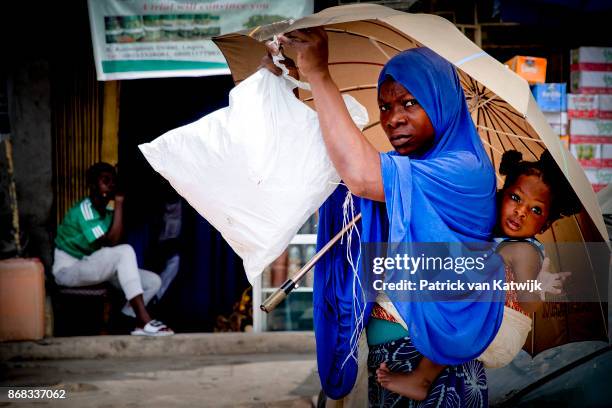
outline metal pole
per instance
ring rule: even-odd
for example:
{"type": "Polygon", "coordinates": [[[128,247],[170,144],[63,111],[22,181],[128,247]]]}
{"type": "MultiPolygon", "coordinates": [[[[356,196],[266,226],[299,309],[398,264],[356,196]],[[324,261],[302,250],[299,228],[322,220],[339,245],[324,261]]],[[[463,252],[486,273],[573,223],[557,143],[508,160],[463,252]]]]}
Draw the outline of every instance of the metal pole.
{"type": "Polygon", "coordinates": [[[288,279],[270,296],[260,305],[260,309],[268,314],[273,310],[297,287],[298,283],[308,271],[310,271],[322,256],[325,255],[334,244],[341,239],[341,237],[361,219],[362,215],[360,213],[339,232],[318,252],[292,277],[288,279]]]}

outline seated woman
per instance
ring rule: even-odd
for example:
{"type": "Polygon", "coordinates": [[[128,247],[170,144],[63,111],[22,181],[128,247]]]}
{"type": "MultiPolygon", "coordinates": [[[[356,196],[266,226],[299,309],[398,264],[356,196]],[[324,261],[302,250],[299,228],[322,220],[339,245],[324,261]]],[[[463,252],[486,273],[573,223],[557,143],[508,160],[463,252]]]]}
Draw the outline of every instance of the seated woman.
{"type": "Polygon", "coordinates": [[[53,274],[57,284],[70,287],[93,285],[108,281],[122,289],[128,302],[123,309],[123,313],[137,319],[137,326],[131,334],[147,336],[163,336],[174,335],[173,331],[164,324],[151,318],[146,308],[146,304],[159,291],[161,280],[157,274],[138,268],[135,252],[130,245],[120,243],[123,232],[123,194],[116,191],[116,175],[114,167],[107,163],[100,162],[93,165],[88,169],[86,176],[90,194],[77,203],[69,210],[58,228],[54,255],[53,274]],[[115,208],[108,207],[111,199],[115,199],[115,208]]]}

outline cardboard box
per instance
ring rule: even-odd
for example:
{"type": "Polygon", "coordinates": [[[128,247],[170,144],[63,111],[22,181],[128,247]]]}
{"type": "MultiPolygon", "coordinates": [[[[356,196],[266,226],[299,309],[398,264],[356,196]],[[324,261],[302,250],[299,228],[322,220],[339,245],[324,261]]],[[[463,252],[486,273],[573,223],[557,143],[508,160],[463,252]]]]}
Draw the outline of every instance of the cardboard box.
{"type": "Polygon", "coordinates": [[[599,144],[577,143],[573,143],[569,146],[571,152],[584,169],[595,169],[612,167],[612,157],[605,159],[604,156],[604,146],[612,146],[612,144],[599,144]]]}
{"type": "Polygon", "coordinates": [[[516,56],[505,63],[510,69],[525,79],[531,84],[540,83],[544,83],[546,78],[546,70],[547,60],[544,58],[525,56],[516,56]]]}
{"type": "Polygon", "coordinates": [[[546,119],[549,124],[568,125],[568,117],[567,112],[543,112],[546,119]]]}
{"type": "Polygon", "coordinates": [[[580,118],[591,118],[612,119],[612,94],[602,94],[598,95],[592,94],[567,94],[568,117],[571,119],[580,118]]]}
{"type": "Polygon", "coordinates": [[[568,135],[568,124],[562,125],[551,123],[549,123],[549,125],[553,131],[557,136],[561,136],[568,135]]]}
{"type": "Polygon", "coordinates": [[[587,178],[593,187],[596,192],[606,187],[612,180],[612,169],[608,168],[604,168],[600,169],[589,169],[585,170],[585,175],[586,173],[587,178]]]}
{"type": "Polygon", "coordinates": [[[594,94],[612,94],[612,72],[598,71],[572,71],[570,75],[571,81],[571,93],[594,94]]]}
{"type": "Polygon", "coordinates": [[[604,162],[605,167],[609,167],[612,168],[612,144],[602,144],[601,147],[601,153],[602,159],[604,162]]]}
{"type": "Polygon", "coordinates": [[[36,259],[26,259],[14,258],[0,261],[0,341],[31,340],[38,340],[43,338],[44,334],[45,299],[44,268],[41,262],[36,259]]]}
{"type": "Polygon", "coordinates": [[[568,134],[568,119],[567,112],[544,112],[544,116],[545,116],[548,123],[556,134],[559,136],[566,135],[568,134]]]}
{"type": "Polygon", "coordinates": [[[566,87],[566,83],[546,83],[542,84],[536,84],[532,86],[532,92],[538,105],[543,112],[558,112],[567,110],[566,87]]]}
{"type": "Polygon", "coordinates": [[[601,158],[601,144],[572,143],[570,150],[577,160],[592,160],[596,159],[601,158]]]}
{"type": "Polygon", "coordinates": [[[561,142],[564,147],[568,150],[570,149],[570,136],[568,135],[563,135],[559,136],[561,142]]]}
{"type": "Polygon", "coordinates": [[[593,144],[612,143],[612,120],[594,119],[596,120],[588,119],[575,119],[570,121],[570,127],[571,143],[589,143],[593,144]]]}
{"type": "Polygon", "coordinates": [[[571,70],[576,71],[580,70],[587,71],[612,71],[612,47],[579,47],[581,48],[571,50],[570,54],[571,58],[571,70]]]}

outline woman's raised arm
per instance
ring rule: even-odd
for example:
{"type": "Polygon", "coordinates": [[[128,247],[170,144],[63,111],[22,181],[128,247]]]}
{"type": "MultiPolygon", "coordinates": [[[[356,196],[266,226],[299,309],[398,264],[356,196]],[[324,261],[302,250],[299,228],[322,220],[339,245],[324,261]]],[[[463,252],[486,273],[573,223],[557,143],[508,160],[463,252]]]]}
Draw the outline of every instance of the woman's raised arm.
{"type": "Polygon", "coordinates": [[[380,158],[378,152],[367,140],[354,123],[345,105],[340,92],[331,77],[328,67],[328,53],[327,36],[323,28],[313,28],[291,32],[278,38],[285,49],[291,49],[297,53],[296,63],[301,77],[306,79],[310,84],[326,148],[334,165],[340,176],[351,192],[358,196],[378,201],[385,201],[380,164],[380,158]]]}

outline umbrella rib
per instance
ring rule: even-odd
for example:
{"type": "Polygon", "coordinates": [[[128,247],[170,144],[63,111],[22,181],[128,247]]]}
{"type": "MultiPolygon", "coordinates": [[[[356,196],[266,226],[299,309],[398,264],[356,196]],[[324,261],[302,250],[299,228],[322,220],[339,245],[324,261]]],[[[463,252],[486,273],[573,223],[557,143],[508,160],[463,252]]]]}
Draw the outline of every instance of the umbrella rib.
{"type": "MultiPolygon", "coordinates": [[[[497,112],[492,110],[491,113],[493,115],[502,123],[508,128],[512,128],[497,112]]],[[[531,154],[534,158],[538,159],[538,158],[531,148],[526,144],[522,138],[517,139],[520,141],[531,154]]],[[[525,133],[529,133],[527,132],[520,126],[510,118],[508,118],[509,121],[516,126],[525,133]]],[[[538,139],[529,139],[535,142],[538,139]]]]}
{"type": "Polygon", "coordinates": [[[357,61],[338,61],[336,62],[329,62],[328,65],[333,65],[352,64],[370,65],[379,66],[383,66],[386,64],[373,62],[357,61]]]}
{"type": "MultiPolygon", "coordinates": [[[[519,149],[512,139],[507,135],[506,134],[506,138],[508,142],[511,145],[513,149],[518,151],[519,149]]],[[[498,122],[501,126],[502,124],[508,127],[508,126],[504,121],[503,122],[497,113],[494,117],[496,122],[498,122]]],[[[519,138],[518,141],[528,150],[531,155],[535,157],[535,155],[527,145],[519,138]]]]}
{"type": "MultiPolygon", "coordinates": [[[[495,125],[495,122],[489,111],[489,109],[482,109],[483,118],[484,116],[489,121],[485,120],[485,123],[490,123],[492,127],[490,129],[487,125],[487,127],[483,127],[487,130],[487,135],[491,131],[495,133],[498,133],[496,129],[494,129],[495,125]]],[[[497,136],[501,144],[505,151],[505,146],[501,139],[501,137],[497,136]]],[[[510,140],[510,144],[514,147],[514,146],[510,140]]],[[[477,126],[481,127],[481,124],[477,126]]],[[[500,153],[503,154],[503,152],[500,153]]]]}
{"type": "Polygon", "coordinates": [[[501,131],[490,128],[480,125],[476,127],[480,128],[496,133],[505,135],[511,137],[517,138],[520,139],[524,139],[543,144],[545,143],[543,141],[538,139],[534,139],[528,136],[522,136],[511,133],[501,131]]]}
{"type": "Polygon", "coordinates": [[[509,113],[522,119],[526,118],[521,114],[516,111],[509,108],[508,109],[507,103],[501,99],[497,99],[501,103],[497,104],[497,106],[498,109],[502,110],[502,109],[508,113],[509,113]]]}
{"type": "MultiPolygon", "coordinates": [[[[464,72],[466,77],[467,75],[468,81],[464,87],[464,94],[466,95],[466,99],[470,97],[477,100],[476,105],[471,108],[470,113],[477,109],[479,109],[490,103],[493,103],[500,100],[498,96],[487,88],[480,84],[480,83],[464,72]],[[492,97],[486,97],[487,94],[492,94],[492,97]]],[[[460,81],[464,77],[460,76],[460,81]]]]}
{"type": "Polygon", "coordinates": [[[502,151],[495,147],[489,142],[486,141],[481,139],[481,141],[485,144],[492,150],[493,150],[499,154],[503,154],[503,151],[502,151]]]}
{"type": "MultiPolygon", "coordinates": [[[[492,125],[494,126],[494,125],[497,120],[497,119],[491,116],[489,110],[484,108],[483,113],[483,117],[485,113],[486,115],[492,125]]],[[[509,143],[516,151],[516,147],[512,141],[507,135],[506,137],[509,143]]],[[[504,152],[506,148],[503,142],[503,139],[499,136],[498,135],[498,139],[504,150],[504,152]]],[[[505,182],[497,175],[496,171],[496,175],[500,181],[501,183],[505,182]]],[[[499,154],[503,156],[503,153],[499,154]]]]}
{"type": "MultiPolygon", "coordinates": [[[[503,154],[504,153],[494,147],[489,143],[481,138],[481,142],[486,145],[493,151],[493,150],[497,152],[499,155],[503,154]]],[[[495,175],[498,180],[502,183],[505,181],[495,172],[495,175]]],[[[493,166],[495,167],[495,165],[493,153],[491,154],[492,158],[491,158],[493,166]]]]}
{"type": "MultiPolygon", "coordinates": [[[[491,140],[489,132],[487,131],[486,133],[489,143],[485,142],[481,136],[481,140],[484,144],[488,145],[491,152],[490,157],[491,155],[491,161],[493,166],[495,167],[495,156],[493,152],[493,147],[490,142],[491,142],[491,140]]],[[[482,110],[477,110],[477,123],[479,122],[480,116],[482,112],[480,111],[482,110]]],[[[483,112],[483,118],[486,123],[486,119],[483,112]]],[[[497,172],[496,175],[497,177],[497,172]]]]}
{"type": "MultiPolygon", "coordinates": [[[[490,133],[487,130],[486,135],[488,142],[482,139],[484,138],[480,137],[482,143],[488,146],[491,152],[491,161],[494,168],[495,168],[495,156],[493,152],[494,151],[501,155],[504,153],[492,146],[490,133]]],[[[486,109],[481,110],[483,111],[479,110],[477,112],[479,118],[481,113],[482,113],[483,119],[484,119],[486,123],[488,118],[491,122],[492,124],[491,118],[486,115],[485,116],[486,110],[486,109]]],[[[503,179],[499,176],[497,172],[495,172],[496,178],[501,182],[499,183],[503,183],[503,179]]]]}
{"type": "Polygon", "coordinates": [[[503,126],[501,122],[496,118],[498,117],[494,117],[490,114],[489,109],[486,109],[487,115],[489,115],[491,120],[491,124],[493,124],[493,128],[492,130],[498,135],[499,139],[499,141],[503,147],[505,152],[507,149],[505,144],[509,144],[512,149],[517,150],[516,146],[510,137],[506,134],[505,137],[506,142],[504,144],[504,139],[500,133],[507,133],[505,132],[499,131],[495,128],[500,128],[500,130],[503,126]]]}
{"type": "Polygon", "coordinates": [[[253,38],[253,35],[257,32],[263,27],[261,25],[256,27],[246,35],[250,36],[249,37],[253,38]]]}
{"type": "Polygon", "coordinates": [[[481,96],[480,89],[482,86],[485,90],[486,88],[480,84],[471,76],[466,73],[466,75],[468,78],[471,84],[471,88],[475,90],[475,93],[479,99],[482,95],[483,97],[485,93],[484,92],[481,96]]]}
{"type": "Polygon", "coordinates": [[[476,90],[476,94],[480,96],[480,85],[472,76],[468,75],[468,77],[471,83],[471,87],[476,90]]]}
{"type": "MultiPolygon", "coordinates": [[[[491,118],[491,116],[488,109],[483,109],[483,115],[484,117],[486,113],[486,116],[493,127],[494,128],[486,128],[498,134],[497,135],[498,139],[504,150],[505,152],[506,148],[505,143],[504,144],[503,139],[499,134],[495,128],[496,124],[496,122],[492,116],[491,118]]],[[[507,138],[508,142],[512,148],[516,149],[514,145],[511,140],[506,135],[506,140],[507,138]]],[[[498,122],[497,124],[498,128],[500,126],[498,122]]]]}
{"type": "MultiPolygon", "coordinates": [[[[365,38],[371,41],[375,41],[376,43],[381,44],[400,52],[403,50],[385,41],[380,40],[374,37],[348,30],[342,29],[329,28],[325,28],[325,31],[356,36],[358,37],[365,38]]],[[[383,54],[387,54],[384,51],[383,54]]]]}
{"type": "Polygon", "coordinates": [[[376,40],[372,38],[369,38],[370,43],[376,47],[387,59],[387,61],[391,59],[391,57],[387,54],[376,40]]]}
{"type": "Polygon", "coordinates": [[[416,47],[420,46],[420,44],[415,40],[401,31],[399,31],[395,28],[392,26],[386,24],[382,24],[376,21],[368,20],[362,22],[373,25],[379,27],[381,27],[392,32],[402,38],[408,41],[416,47]]]}
{"type": "MultiPolygon", "coordinates": [[[[490,113],[488,108],[486,111],[488,116],[489,116],[494,127],[498,127],[502,129],[503,125],[507,125],[498,119],[498,115],[493,116],[493,110],[492,108],[490,113]]],[[[514,150],[518,150],[512,139],[507,135],[511,134],[509,133],[505,135],[507,141],[514,150]]],[[[506,150],[505,144],[502,141],[502,137],[500,135],[499,139],[502,144],[506,150]]],[[[497,132],[497,129],[492,129],[496,132],[497,132]]]]}
{"type": "Polygon", "coordinates": [[[488,98],[484,98],[481,96],[479,96],[478,99],[479,99],[478,104],[472,109],[479,109],[483,107],[491,102],[495,100],[496,97],[488,98]]]}
{"type": "MultiPolygon", "coordinates": [[[[512,119],[512,118],[508,117],[508,120],[525,134],[529,134],[529,132],[524,128],[512,119]]],[[[515,116],[519,116],[522,120],[523,119],[525,118],[521,116],[516,114],[516,113],[511,111],[506,105],[498,105],[497,108],[499,109],[503,109],[507,112],[511,113],[515,116]]],[[[498,117],[502,120],[504,119],[500,115],[495,112],[498,117]]],[[[505,121],[503,123],[507,126],[510,128],[512,127],[508,125],[505,121]]],[[[534,139],[532,138],[532,140],[536,140],[534,139]]]]}
{"type": "MultiPolygon", "coordinates": [[[[353,91],[364,90],[373,89],[377,88],[377,84],[370,84],[368,85],[360,85],[349,87],[343,88],[339,90],[341,94],[342,93],[353,91]]],[[[309,97],[302,100],[304,102],[312,101],[315,98],[312,96],[309,97]]]]}

